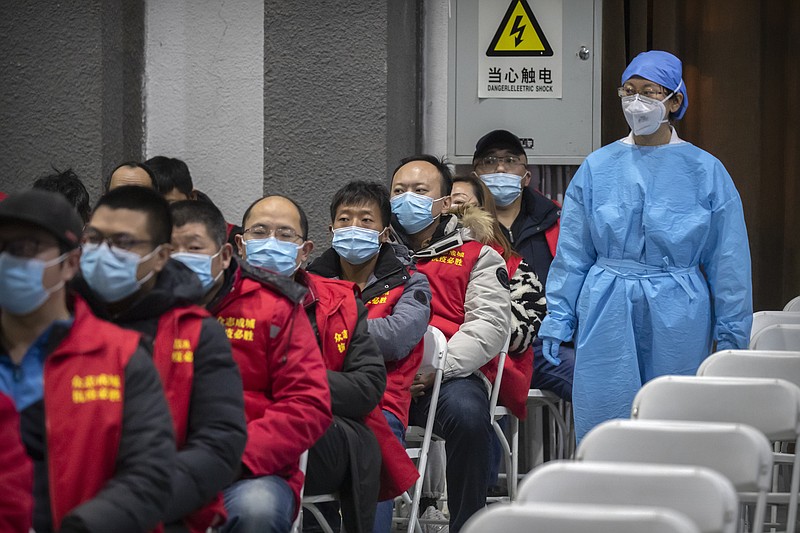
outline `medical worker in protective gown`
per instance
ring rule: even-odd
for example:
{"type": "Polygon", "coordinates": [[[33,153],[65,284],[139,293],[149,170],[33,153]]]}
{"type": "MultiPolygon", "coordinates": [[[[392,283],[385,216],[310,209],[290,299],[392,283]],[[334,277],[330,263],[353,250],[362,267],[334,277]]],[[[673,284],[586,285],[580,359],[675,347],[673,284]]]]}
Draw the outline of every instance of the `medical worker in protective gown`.
{"type": "Polygon", "coordinates": [[[545,356],[557,365],[559,343],[576,338],[576,355],[573,391],[575,426],[578,440],[595,425],[612,418],[629,418],[633,398],[644,382],[664,374],[693,374],[715,345],[717,350],[746,348],[750,334],[752,311],[750,254],[741,200],[731,178],[718,158],[681,139],[667,121],[682,119],[688,103],[680,59],[664,51],[649,51],[636,56],[622,75],[622,86],[618,91],[631,135],[591,153],[576,173],[567,190],[561,218],[561,234],[546,286],[548,313],[540,329],[545,356]]]}

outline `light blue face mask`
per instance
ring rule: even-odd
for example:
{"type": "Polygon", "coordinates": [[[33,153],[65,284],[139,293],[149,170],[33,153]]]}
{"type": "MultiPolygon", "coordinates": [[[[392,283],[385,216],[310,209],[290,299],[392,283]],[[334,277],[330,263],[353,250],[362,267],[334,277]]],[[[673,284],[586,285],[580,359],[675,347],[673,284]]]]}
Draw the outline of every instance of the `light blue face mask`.
{"type": "Polygon", "coordinates": [[[156,271],[151,271],[140,280],[137,279],[137,270],[139,264],[152,258],[162,246],[160,245],[151,252],[144,256],[140,256],[134,252],[116,248],[111,248],[106,242],[99,244],[84,243],[80,263],[82,275],[89,287],[105,302],[112,303],[119,301],[133,294],[147,281],[154,275],[156,271]]]}
{"type": "Polygon", "coordinates": [[[500,207],[505,207],[511,204],[520,196],[522,188],[521,185],[522,177],[509,173],[491,173],[480,175],[480,177],[492,194],[494,198],[496,205],[500,207]]]}
{"type": "Polygon", "coordinates": [[[174,259],[181,262],[194,272],[203,286],[204,292],[208,292],[214,284],[220,277],[223,273],[223,269],[215,276],[212,275],[212,260],[221,253],[221,248],[216,254],[212,255],[197,253],[182,252],[174,253],[170,256],[174,259]]]}
{"type": "Polygon", "coordinates": [[[32,258],[21,258],[13,255],[3,251],[0,255],[0,308],[14,315],[27,315],[40,308],[51,294],[65,285],[64,280],[50,288],[43,288],[43,275],[46,268],[63,262],[68,254],[63,254],[56,258],[48,261],[32,258]]]}
{"type": "Polygon", "coordinates": [[[350,264],[357,265],[363,264],[376,255],[380,249],[379,237],[383,232],[356,226],[350,226],[333,230],[333,235],[332,246],[337,253],[350,264]]]}
{"type": "Polygon", "coordinates": [[[297,257],[299,250],[302,246],[291,242],[282,241],[272,237],[265,239],[253,239],[244,241],[246,254],[246,259],[249,264],[257,267],[264,268],[285,276],[291,276],[298,267],[297,261],[297,257]]]}
{"type": "Polygon", "coordinates": [[[432,207],[435,200],[427,196],[421,195],[411,192],[406,192],[391,198],[391,210],[397,217],[399,223],[408,234],[415,234],[430,226],[438,216],[432,217],[432,207]]]}

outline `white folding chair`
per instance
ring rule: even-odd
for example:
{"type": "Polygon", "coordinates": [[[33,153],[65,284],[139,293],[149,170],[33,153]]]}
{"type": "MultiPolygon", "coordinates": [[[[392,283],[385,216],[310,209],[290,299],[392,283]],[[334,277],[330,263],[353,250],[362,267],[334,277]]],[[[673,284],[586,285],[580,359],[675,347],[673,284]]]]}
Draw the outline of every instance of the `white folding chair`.
{"type": "Polygon", "coordinates": [[[751,337],[750,345],[750,349],[756,350],[775,351],[800,351],[800,324],[784,324],[786,323],[767,326],[751,337]]]}
{"type": "Polygon", "coordinates": [[[528,407],[546,409],[550,418],[549,436],[550,454],[545,460],[564,459],[571,458],[574,453],[575,437],[572,416],[571,404],[565,401],[553,392],[545,389],[529,389],[528,394],[528,407]]]}
{"type": "Polygon", "coordinates": [[[800,351],[734,350],[725,350],[711,355],[703,361],[697,372],[697,376],[735,377],[747,377],[783,379],[800,386],[800,351]]]}
{"type": "MultiPolygon", "coordinates": [[[[332,529],[317,506],[318,503],[334,501],[339,501],[335,494],[330,494],[311,496],[305,496],[304,492],[305,478],[300,490],[301,507],[291,529],[291,533],[299,533],[302,531],[303,515],[304,510],[308,510],[314,516],[325,533],[333,533],[332,529]]],[[[308,457],[308,449],[301,456],[299,462],[299,468],[305,477],[307,469],[308,457]]]]}
{"type": "Polygon", "coordinates": [[[498,364],[497,373],[492,388],[490,399],[490,414],[494,431],[500,443],[505,465],[508,499],[514,501],[516,492],[519,450],[519,421],[508,408],[498,405],[500,388],[510,340],[510,336],[506,341],[498,356],[498,364]],[[509,416],[509,425],[510,443],[499,423],[500,419],[505,416],[509,416]]]}
{"type": "Polygon", "coordinates": [[[767,327],[779,324],[800,324],[800,312],[776,311],[758,311],[753,314],[751,333],[750,336],[751,342],[760,331],[767,327]]]}
{"type": "MultiPolygon", "coordinates": [[[[800,352],[788,351],[738,350],[725,350],[711,355],[701,364],[697,372],[697,376],[736,377],[749,377],[783,379],[800,386],[800,352]]],[[[781,464],[791,464],[794,458],[792,454],[780,453],[782,449],[788,449],[787,443],[775,443],[776,461],[781,464]]],[[[776,471],[774,486],[774,491],[778,490],[778,475],[776,471]]],[[[773,518],[777,518],[776,510],[773,510],[773,518]]]]}
{"type": "Polygon", "coordinates": [[[418,471],[420,475],[413,488],[412,494],[405,493],[403,498],[410,507],[407,530],[408,533],[413,533],[415,529],[421,533],[418,515],[424,475],[426,470],[428,453],[431,441],[434,437],[433,428],[447,353],[447,341],[443,333],[438,329],[429,325],[423,340],[424,345],[423,358],[419,372],[436,372],[431,393],[431,401],[425,427],[409,426],[406,433],[407,443],[420,443],[419,447],[406,447],[409,457],[417,459],[418,471]]]}
{"type": "Polygon", "coordinates": [[[800,312],[800,296],[797,296],[791,300],[787,303],[783,309],[783,311],[792,312],[800,312]]]}
{"type": "Polygon", "coordinates": [[[495,533],[499,531],[508,533],[700,533],[700,528],[686,516],[674,510],[662,507],[541,503],[527,503],[525,504],[500,504],[489,507],[475,514],[464,526],[462,533],[495,533]]]}
{"type": "Polygon", "coordinates": [[[733,533],[736,529],[738,499],[732,483],[721,474],[704,467],[634,463],[554,461],[542,465],[533,470],[521,483],[518,492],[518,502],[553,503],[573,503],[603,505],[622,505],[666,507],[684,514],[704,533],[733,533]]]}
{"type": "Polygon", "coordinates": [[[766,509],[767,495],[771,486],[773,458],[770,442],[760,431],[747,425],[722,423],[649,420],[611,420],[592,429],[580,443],[575,458],[580,461],[607,461],[633,463],[649,463],[703,466],[721,473],[733,484],[742,501],[756,501],[756,506],[750,531],[761,533],[763,527],[766,509]]]}
{"type": "MultiPolygon", "coordinates": [[[[722,422],[747,424],[761,431],[770,441],[777,442],[797,441],[800,431],[800,387],[782,379],[694,376],[664,376],[654,379],[644,385],[633,400],[632,419],[678,420],[706,422],[722,422]]],[[[800,455],[794,455],[791,461],[793,465],[789,494],[769,493],[767,499],[768,503],[788,504],[787,533],[794,533],[800,482],[800,455]]],[[[786,462],[789,458],[780,454],[774,454],[774,462],[786,462]]]]}

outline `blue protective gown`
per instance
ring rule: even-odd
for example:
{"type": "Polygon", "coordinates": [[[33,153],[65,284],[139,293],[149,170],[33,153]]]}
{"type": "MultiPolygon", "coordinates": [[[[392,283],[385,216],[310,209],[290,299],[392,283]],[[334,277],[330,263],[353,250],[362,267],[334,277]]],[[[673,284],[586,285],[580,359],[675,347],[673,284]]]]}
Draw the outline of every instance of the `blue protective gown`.
{"type": "Polygon", "coordinates": [[[562,213],[560,238],[547,281],[548,314],[538,335],[568,341],[575,335],[576,355],[573,394],[575,424],[578,440],[595,425],[612,418],[629,418],[632,402],[642,383],[664,374],[694,374],[716,340],[718,350],[747,348],[752,320],[750,252],[740,197],[727,171],[717,158],[685,141],[657,146],[639,146],[618,141],[589,154],[567,189],[562,213]]]}

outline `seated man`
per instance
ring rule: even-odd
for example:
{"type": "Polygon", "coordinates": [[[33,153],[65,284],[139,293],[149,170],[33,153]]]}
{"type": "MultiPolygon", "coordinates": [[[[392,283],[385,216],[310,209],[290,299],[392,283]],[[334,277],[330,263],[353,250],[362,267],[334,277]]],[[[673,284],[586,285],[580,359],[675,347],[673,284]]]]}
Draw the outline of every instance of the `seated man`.
{"type": "Polygon", "coordinates": [[[63,196],[48,191],[32,190],[13,195],[0,202],[0,366],[0,392],[11,398],[20,414],[22,440],[34,467],[34,503],[33,528],[39,532],[62,531],[101,531],[138,532],[152,530],[161,519],[167,504],[175,455],[171,420],[158,375],[147,349],[139,343],[141,335],[96,318],[82,299],[69,294],[65,286],[79,270],[79,241],[83,225],[77,213],[63,196]]]}
{"type": "Polygon", "coordinates": [[[246,433],[241,379],[223,328],[205,309],[193,304],[203,298],[202,288],[195,275],[181,263],[170,260],[171,219],[167,202],[154,191],[141,187],[129,186],[115,189],[100,198],[84,231],[81,264],[82,277],[76,278],[75,287],[89,303],[96,314],[120,326],[140,332],[153,342],[153,360],[161,376],[172,416],[178,452],[173,471],[171,492],[163,518],[166,525],[183,523],[193,531],[204,531],[225,521],[225,512],[220,491],[233,480],[247,437],[246,433]]]}
{"type": "Polygon", "coordinates": [[[321,437],[331,422],[330,398],[325,367],[310,324],[301,303],[306,290],[287,278],[237,262],[226,239],[226,223],[220,211],[209,202],[181,201],[171,205],[173,221],[173,258],[184,263],[196,273],[204,288],[203,303],[225,328],[243,379],[248,436],[238,480],[225,489],[225,503],[229,516],[222,532],[239,532],[288,533],[299,506],[303,476],[299,469],[299,457],[321,437]]]}
{"type": "Polygon", "coordinates": [[[285,275],[291,275],[309,290],[304,303],[327,367],[334,423],[309,452],[308,475],[305,492],[311,495],[339,491],[344,529],[350,533],[371,532],[380,485],[386,498],[396,495],[411,485],[416,477],[416,471],[388,426],[385,417],[376,409],[386,386],[386,371],[377,346],[368,332],[366,307],[355,296],[356,287],[352,283],[324,278],[307,272],[299,268],[313,249],[313,243],[307,240],[308,226],[306,215],[294,201],[281,196],[269,196],[257,201],[247,209],[243,221],[244,231],[239,243],[240,254],[251,264],[285,275]],[[393,469],[399,466],[401,471],[384,472],[383,483],[379,482],[382,464],[393,469]]]}
{"type": "MultiPolygon", "coordinates": [[[[448,339],[448,356],[435,419],[435,432],[445,439],[447,466],[446,471],[451,532],[457,532],[471,515],[485,506],[488,485],[492,428],[489,413],[489,382],[479,369],[500,352],[509,334],[511,315],[508,274],[504,260],[490,245],[491,231],[461,227],[456,216],[447,214],[453,177],[447,165],[433,156],[422,155],[403,159],[393,175],[390,188],[393,217],[392,228],[396,236],[414,252],[413,259],[418,270],[427,276],[431,287],[431,324],[440,329],[448,339]]],[[[411,403],[411,423],[424,425],[430,403],[430,396],[426,394],[411,403]]],[[[416,379],[412,393],[426,390],[432,382],[432,374],[416,379]]]]}
{"type": "MultiPolygon", "coordinates": [[[[388,190],[382,185],[373,182],[353,181],[338,190],[331,204],[331,220],[333,235],[333,245],[308,267],[308,272],[328,278],[347,280],[356,284],[361,290],[361,300],[367,308],[369,333],[377,342],[387,370],[387,387],[379,405],[397,440],[404,445],[411,397],[410,388],[422,360],[423,338],[430,315],[430,288],[426,277],[410,268],[399,258],[392,245],[387,242],[391,211],[388,190]]],[[[388,532],[391,528],[393,501],[379,503],[374,529],[375,533],[388,532]]],[[[408,256],[408,250],[400,245],[402,255],[408,256]]]]}
{"type": "Polygon", "coordinates": [[[35,180],[32,186],[35,189],[47,190],[60,193],[65,196],[70,203],[74,206],[81,218],[84,224],[88,222],[91,210],[89,194],[81,180],[72,169],[68,169],[62,172],[58,171],[54,174],[45,175],[35,180]]]}
{"type": "Polygon", "coordinates": [[[118,165],[105,180],[103,184],[103,189],[104,193],[122,186],[138,186],[153,189],[160,193],[162,189],[155,175],[147,166],[135,161],[129,161],[118,165]]]}
{"type": "MultiPolygon", "coordinates": [[[[162,194],[169,203],[185,200],[197,200],[214,204],[207,195],[195,189],[190,171],[186,163],[180,159],[163,156],[156,156],[147,160],[144,164],[152,172],[160,186],[162,194]]],[[[235,244],[234,235],[241,233],[241,227],[226,222],[228,243],[235,244]]]]}
{"type": "MultiPolygon", "coordinates": [[[[541,284],[545,287],[550,265],[554,257],[559,230],[560,206],[530,186],[531,174],[527,165],[527,156],[520,140],[512,133],[505,130],[494,130],[481,138],[477,143],[473,158],[473,173],[483,181],[492,193],[497,207],[497,218],[504,233],[514,248],[533,269],[541,284]]],[[[549,360],[542,351],[542,342],[537,336],[534,341],[534,371],[531,387],[551,390],[567,401],[572,401],[572,377],[574,365],[574,348],[572,343],[561,343],[558,360],[549,360]]]]}

